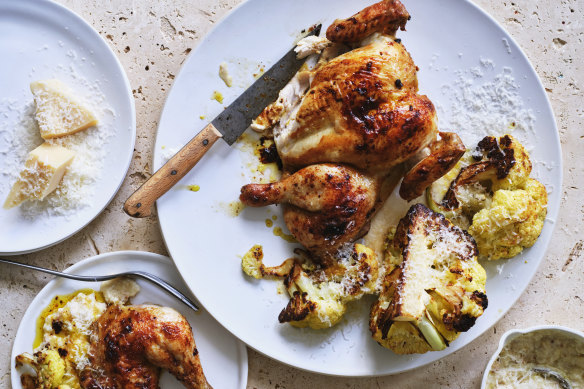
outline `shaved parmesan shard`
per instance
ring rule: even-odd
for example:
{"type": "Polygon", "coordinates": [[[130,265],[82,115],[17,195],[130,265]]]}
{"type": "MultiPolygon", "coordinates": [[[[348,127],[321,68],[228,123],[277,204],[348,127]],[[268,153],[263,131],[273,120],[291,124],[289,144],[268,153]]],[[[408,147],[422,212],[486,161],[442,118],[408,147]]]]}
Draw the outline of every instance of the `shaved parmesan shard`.
{"type": "Polygon", "coordinates": [[[114,279],[102,282],[100,290],[103,294],[105,301],[109,304],[118,304],[122,305],[128,303],[131,298],[137,295],[140,291],[140,286],[132,279],[124,277],[119,277],[114,279]]]}
{"type": "Polygon", "coordinates": [[[29,85],[36,104],[36,111],[35,116],[40,129],[41,136],[45,139],[56,138],[79,132],[97,124],[98,121],[94,114],[85,107],[75,96],[72,90],[66,85],[60,81],[55,79],[33,82],[29,85]]]}
{"type": "Polygon", "coordinates": [[[30,152],[25,163],[25,168],[21,171],[20,176],[12,188],[4,204],[4,209],[9,209],[19,205],[24,201],[34,199],[41,200],[56,189],[61,181],[65,173],[67,168],[74,158],[75,153],[63,147],[45,143],[30,152]]]}
{"type": "Polygon", "coordinates": [[[227,63],[223,61],[220,65],[219,70],[219,75],[221,79],[225,82],[226,86],[231,87],[232,87],[233,83],[233,80],[228,71],[227,63]]]}

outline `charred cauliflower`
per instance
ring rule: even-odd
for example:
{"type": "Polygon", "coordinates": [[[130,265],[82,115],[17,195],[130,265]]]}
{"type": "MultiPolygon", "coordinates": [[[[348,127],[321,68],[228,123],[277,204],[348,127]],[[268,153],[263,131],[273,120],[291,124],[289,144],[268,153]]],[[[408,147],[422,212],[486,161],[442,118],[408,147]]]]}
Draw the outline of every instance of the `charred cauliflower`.
{"type": "Polygon", "coordinates": [[[378,275],[378,264],[375,252],[359,243],[339,251],[336,263],[325,268],[318,267],[308,261],[302,262],[296,259],[289,259],[279,266],[273,267],[265,267],[262,262],[263,254],[260,246],[254,246],[249,254],[242,258],[242,268],[245,273],[255,278],[261,278],[265,276],[285,277],[284,284],[291,298],[286,306],[277,317],[282,324],[287,322],[296,327],[309,327],[315,329],[329,328],[338,323],[345,312],[347,303],[359,299],[365,294],[374,294],[378,275]]]}
{"type": "Polygon", "coordinates": [[[499,138],[487,137],[480,141],[475,151],[468,151],[453,169],[429,188],[427,192],[427,200],[432,209],[443,214],[459,226],[467,230],[476,239],[480,256],[490,259],[510,258],[520,253],[524,248],[532,246],[540,235],[547,210],[547,195],[544,185],[529,177],[532,167],[528,153],[520,143],[510,135],[505,135],[499,138]]]}
{"type": "Polygon", "coordinates": [[[547,193],[544,186],[536,180],[529,179],[524,189],[512,190],[499,190],[494,193],[492,203],[474,215],[472,224],[468,231],[475,239],[480,253],[490,259],[510,258],[520,253],[524,247],[531,247],[537,240],[542,230],[546,213],[547,193]]]}
{"type": "Polygon", "coordinates": [[[432,211],[421,204],[416,204],[410,208],[405,217],[401,219],[394,233],[390,233],[386,252],[387,268],[379,298],[372,306],[370,314],[370,330],[374,339],[381,345],[399,354],[408,354],[442,350],[462,332],[471,328],[487,306],[487,297],[485,293],[486,273],[477,260],[477,247],[472,237],[441,215],[432,211]]]}
{"type": "Polygon", "coordinates": [[[54,389],[52,388],[67,389],[71,387],[63,383],[66,372],[66,366],[64,361],[56,350],[50,349],[44,349],[32,355],[25,353],[17,356],[16,361],[17,367],[27,364],[35,369],[36,375],[26,375],[22,376],[23,388],[46,389],[54,389]]]}

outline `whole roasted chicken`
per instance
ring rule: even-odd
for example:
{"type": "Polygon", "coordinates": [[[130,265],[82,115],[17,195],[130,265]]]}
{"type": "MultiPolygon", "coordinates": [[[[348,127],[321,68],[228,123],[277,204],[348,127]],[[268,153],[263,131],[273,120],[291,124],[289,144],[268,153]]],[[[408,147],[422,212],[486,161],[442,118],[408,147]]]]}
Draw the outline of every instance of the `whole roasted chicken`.
{"type": "Polygon", "coordinates": [[[355,239],[363,232],[380,201],[381,182],[398,165],[411,167],[403,178],[399,193],[406,201],[421,196],[426,187],[453,167],[466,150],[457,134],[438,132],[435,108],[427,96],[418,94],[417,67],[401,42],[395,35],[398,29],[404,30],[410,16],[399,0],[385,0],[364,9],[348,19],[335,21],[327,30],[325,38],[309,41],[320,49],[326,45],[319,58],[309,57],[307,61],[315,62],[313,69],[299,72],[281,92],[277,101],[268,106],[251,127],[272,134],[284,168],[284,177],[281,183],[260,185],[252,184],[243,187],[240,198],[244,204],[256,206],[283,202],[286,224],[299,242],[305,246],[317,260],[324,262],[333,257],[340,246],[355,239]]]}

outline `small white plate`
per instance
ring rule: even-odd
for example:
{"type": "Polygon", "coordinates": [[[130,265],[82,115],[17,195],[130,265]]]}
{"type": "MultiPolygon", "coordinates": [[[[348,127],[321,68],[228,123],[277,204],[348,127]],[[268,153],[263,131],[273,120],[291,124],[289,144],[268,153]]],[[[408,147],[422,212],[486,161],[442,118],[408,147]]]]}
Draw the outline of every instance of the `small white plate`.
{"type": "MultiPolygon", "coordinates": [[[[89,184],[92,188],[89,204],[67,215],[44,214],[35,218],[25,217],[19,207],[8,210],[0,209],[0,255],[22,254],[42,249],[55,244],[71,236],[89,223],[104,209],[114,196],[123,181],[132,157],[136,133],[134,100],[128,80],[120,63],[108,45],[88,23],[66,8],[50,1],[20,0],[0,1],[0,52],[5,57],[0,63],[0,114],[3,126],[8,126],[12,122],[17,123],[25,106],[34,100],[28,88],[31,81],[57,77],[82,94],[91,94],[95,87],[104,97],[105,105],[113,109],[99,118],[101,129],[107,129],[109,137],[103,147],[108,149],[99,169],[96,181],[89,184]]],[[[13,179],[6,173],[13,170],[19,171],[20,167],[15,164],[19,157],[15,154],[8,139],[13,135],[12,128],[0,127],[0,207],[8,194],[13,179]]]]}
{"type": "MultiPolygon", "coordinates": [[[[136,304],[151,303],[174,308],[185,316],[192,326],[203,369],[210,384],[217,388],[227,388],[242,389],[246,388],[248,367],[246,346],[230,334],[205,311],[194,312],[181,302],[150,282],[137,279],[142,291],[131,301],[136,304]]],[[[133,270],[140,270],[157,275],[188,295],[187,289],[171,261],[168,257],[152,253],[135,251],[123,251],[99,255],[83,260],[64,271],[80,275],[104,275],[133,270]]],[[[99,291],[100,283],[80,282],[62,278],[58,278],[48,283],[34,299],[23,316],[14,341],[11,359],[11,376],[13,389],[21,389],[20,376],[14,365],[15,357],[24,352],[32,352],[32,341],[36,332],[36,321],[40,313],[55,295],[71,293],[82,288],[91,288],[99,291]]],[[[185,387],[168,373],[164,371],[160,383],[161,388],[181,389],[185,387]]]]}
{"type": "MultiPolygon", "coordinates": [[[[266,265],[275,265],[292,256],[295,246],[274,235],[273,228],[267,228],[265,220],[277,216],[274,226],[285,228],[280,207],[246,208],[235,218],[229,210],[229,203],[237,201],[241,186],[256,180],[249,166],[250,152],[236,143],[232,148],[220,140],[174,188],[157,201],[158,216],[167,248],[187,284],[211,315],[245,343],[272,358],[298,368],[325,374],[344,376],[373,376],[399,373],[431,363],[452,353],[470,343],[503,317],[527,287],[543,258],[551,238],[561,199],[562,162],[559,138],[552,110],[542,85],[524,53],[502,27],[469,0],[402,0],[412,17],[405,30],[397,33],[421,70],[418,74],[420,93],[427,94],[437,107],[440,129],[458,132],[469,148],[484,136],[479,131],[492,132],[491,122],[482,127],[479,119],[501,117],[496,123],[504,132],[513,121],[532,125],[529,131],[512,130],[529,149],[534,165],[534,176],[546,185],[549,192],[548,215],[541,236],[534,246],[512,260],[484,262],[487,275],[488,308],[472,329],[464,333],[445,350],[418,355],[398,355],[377,345],[369,333],[368,317],[371,298],[356,302],[343,320],[333,328],[324,330],[299,329],[278,322],[278,315],[290,299],[286,293],[278,293],[278,284],[271,280],[254,280],[241,271],[241,257],[255,244],[263,245],[266,265]],[[459,99],[475,95],[482,100],[482,105],[466,107],[459,99]],[[473,122],[460,120],[473,111],[479,118],[473,122]],[[198,192],[188,190],[187,185],[200,185],[198,192]],[[469,91],[458,89],[470,84],[469,91]]],[[[290,1],[248,0],[235,9],[207,35],[186,61],[169,94],[159,124],[153,164],[157,170],[164,162],[166,152],[183,145],[239,95],[261,69],[275,62],[292,47],[302,29],[321,22],[325,30],[334,19],[348,17],[374,1],[302,0],[290,1]],[[219,64],[226,61],[235,85],[229,89],[218,75],[219,64]],[[214,90],[223,93],[224,105],[211,99],[214,90]]],[[[403,202],[403,216],[409,207],[403,202]]]]}

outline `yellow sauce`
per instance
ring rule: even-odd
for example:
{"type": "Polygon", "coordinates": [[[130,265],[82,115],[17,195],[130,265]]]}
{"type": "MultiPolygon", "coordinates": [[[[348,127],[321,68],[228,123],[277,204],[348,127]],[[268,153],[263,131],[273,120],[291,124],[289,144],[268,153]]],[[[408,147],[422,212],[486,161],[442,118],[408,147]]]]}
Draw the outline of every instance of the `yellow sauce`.
{"type": "Polygon", "coordinates": [[[198,117],[202,120],[203,120],[207,117],[205,115],[201,115],[198,117]]]}
{"type": "Polygon", "coordinates": [[[273,226],[273,221],[270,219],[266,219],[265,222],[266,227],[270,228],[271,227],[273,226]]]}
{"type": "Polygon", "coordinates": [[[277,220],[277,215],[272,215],[271,219],[272,217],[272,220],[275,220],[273,221],[277,220]]]}
{"type": "Polygon", "coordinates": [[[222,93],[218,91],[214,91],[212,95],[211,99],[216,100],[218,102],[222,104],[223,102],[223,97],[222,93]]]}
{"type": "Polygon", "coordinates": [[[265,69],[262,65],[257,73],[253,73],[253,78],[256,79],[257,79],[262,76],[265,71],[265,69]]]}
{"type": "Polygon", "coordinates": [[[79,294],[82,293],[87,295],[91,294],[95,294],[96,300],[99,302],[105,302],[102,293],[88,288],[84,288],[69,294],[59,295],[55,296],[47,306],[43,310],[39,316],[36,323],[36,331],[33,343],[33,349],[36,349],[41,343],[43,339],[43,329],[46,318],[64,306],[79,294]]]}
{"type": "Polygon", "coordinates": [[[261,156],[260,151],[270,146],[273,141],[271,140],[264,140],[262,145],[262,140],[258,134],[253,132],[244,132],[239,138],[235,144],[238,149],[245,154],[251,154],[258,159],[245,160],[244,165],[251,173],[249,180],[255,183],[268,183],[278,181],[282,175],[277,163],[273,162],[265,164],[261,162],[261,156]]]}
{"type": "Polygon", "coordinates": [[[245,207],[245,205],[240,201],[229,202],[229,208],[231,216],[235,217],[238,216],[245,207]]]}
{"type": "Polygon", "coordinates": [[[197,192],[200,190],[200,186],[198,185],[188,185],[187,187],[190,191],[197,192]]]}
{"type": "Polygon", "coordinates": [[[281,227],[274,227],[273,231],[273,235],[278,236],[290,243],[297,243],[297,241],[294,237],[293,235],[284,233],[281,227]]]}

